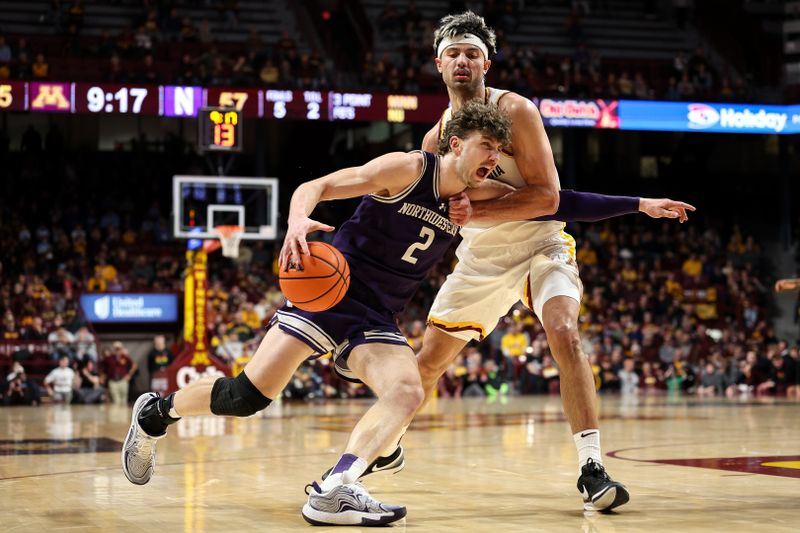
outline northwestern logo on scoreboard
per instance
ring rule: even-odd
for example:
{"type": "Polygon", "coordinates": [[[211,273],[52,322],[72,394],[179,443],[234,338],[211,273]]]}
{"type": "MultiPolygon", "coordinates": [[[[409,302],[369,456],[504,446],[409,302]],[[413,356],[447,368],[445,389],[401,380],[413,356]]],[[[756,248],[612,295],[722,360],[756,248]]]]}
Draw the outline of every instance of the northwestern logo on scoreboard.
{"type": "Polygon", "coordinates": [[[700,103],[688,104],[688,112],[687,116],[688,122],[688,127],[692,129],[705,129],[710,127],[717,123],[720,117],[718,112],[712,107],[708,105],[700,103]]]}
{"type": "Polygon", "coordinates": [[[202,106],[203,92],[201,87],[191,86],[163,86],[163,116],[190,117],[194,117],[198,115],[199,110],[202,106]]]}

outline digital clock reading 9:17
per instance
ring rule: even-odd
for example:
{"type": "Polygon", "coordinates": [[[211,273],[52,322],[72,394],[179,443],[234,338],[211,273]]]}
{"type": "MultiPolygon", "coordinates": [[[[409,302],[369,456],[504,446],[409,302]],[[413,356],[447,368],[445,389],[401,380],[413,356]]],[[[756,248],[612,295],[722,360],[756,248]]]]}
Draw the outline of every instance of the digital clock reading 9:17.
{"type": "Polygon", "coordinates": [[[76,112],[109,113],[158,114],[158,91],[156,87],[135,87],[113,84],[94,85],[86,84],[76,84],[75,94],[76,98],[76,112]]]}

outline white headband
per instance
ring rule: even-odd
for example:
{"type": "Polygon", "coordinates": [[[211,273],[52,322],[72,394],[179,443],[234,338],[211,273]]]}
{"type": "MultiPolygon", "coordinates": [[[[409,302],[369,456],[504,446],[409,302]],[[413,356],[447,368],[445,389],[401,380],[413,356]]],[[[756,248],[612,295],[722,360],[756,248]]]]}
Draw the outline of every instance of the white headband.
{"type": "Polygon", "coordinates": [[[480,49],[483,52],[485,60],[489,58],[488,48],[484,42],[478,37],[473,34],[465,33],[451,37],[446,37],[442,39],[437,48],[437,57],[441,57],[444,50],[449,47],[454,45],[467,44],[472,45],[480,49]]]}

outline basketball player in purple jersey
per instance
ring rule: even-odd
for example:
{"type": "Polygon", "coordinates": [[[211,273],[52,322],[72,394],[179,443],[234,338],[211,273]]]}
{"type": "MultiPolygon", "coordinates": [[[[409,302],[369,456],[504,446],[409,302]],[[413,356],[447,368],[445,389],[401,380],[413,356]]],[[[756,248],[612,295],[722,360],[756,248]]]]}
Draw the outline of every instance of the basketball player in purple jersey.
{"type": "MultiPolygon", "coordinates": [[[[514,93],[486,87],[483,79],[491,64],[489,57],[495,53],[495,35],[482,18],[471,12],[443,17],[434,37],[435,61],[447,87],[451,105],[423,140],[424,151],[437,145],[452,116],[471,101],[494,103],[512,119],[512,143],[503,146],[499,162],[489,177],[507,184],[511,192],[501,197],[472,202],[464,195],[452,200],[450,218],[461,226],[462,241],[456,252],[459,261],[437,295],[431,309],[421,351],[417,357],[426,399],[432,394],[440,377],[470,340],[483,340],[514,304],[521,300],[540,318],[560,370],[562,403],[571,427],[579,458],[578,486],[586,510],[608,511],[629,501],[628,489],[609,478],[602,463],[594,383],[587,357],[582,350],[577,324],[582,288],[575,257],[575,240],[564,232],[564,220],[594,220],[641,211],[655,218],[678,218],[682,222],[687,219],[686,211],[695,209],[688,204],[665,199],[618,197],[561,191],[550,145],[538,110],[530,100],[514,93]],[[550,217],[532,218],[555,212],[559,211],[550,217]]],[[[373,461],[367,474],[375,471],[396,472],[404,466],[403,448],[396,444],[373,461]]]]}
{"type": "Polygon", "coordinates": [[[306,234],[317,230],[330,231],[334,228],[308,218],[319,201],[364,196],[354,215],[337,232],[332,242],[348,260],[352,281],[345,299],[325,312],[304,312],[289,304],[280,309],[252,360],[236,378],[201,379],[164,398],[145,392],[134,404],[131,425],[122,450],[122,467],[131,483],[146,484],[154,473],[156,441],[166,436],[168,426],[183,417],[196,415],[249,416],[267,407],[288,383],[296,369],[309,358],[333,352],[336,371],[345,378],[364,381],[379,398],[359,422],[357,436],[350,440],[337,466],[321,485],[313,482],[302,516],[314,525],[381,525],[404,518],[407,508],[376,501],[357,480],[368,468],[368,463],[396,441],[398,432],[407,425],[424,399],[416,357],[397,326],[395,316],[407,303],[431,268],[439,262],[459,230],[447,217],[447,199],[471,187],[476,198],[499,194],[484,178],[496,168],[501,147],[510,141],[510,122],[495,106],[476,102],[463,107],[448,124],[438,155],[429,152],[391,153],[377,158],[360,167],[344,169],[299,186],[292,197],[286,237],[280,256],[281,269],[308,253],[306,234]]]}

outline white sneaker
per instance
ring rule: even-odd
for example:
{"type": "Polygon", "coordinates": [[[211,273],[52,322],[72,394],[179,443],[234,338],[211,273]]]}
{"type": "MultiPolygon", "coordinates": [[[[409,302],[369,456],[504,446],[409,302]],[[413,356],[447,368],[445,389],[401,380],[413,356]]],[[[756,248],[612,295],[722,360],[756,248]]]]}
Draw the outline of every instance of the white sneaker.
{"type": "Polygon", "coordinates": [[[138,422],[138,415],[147,404],[158,399],[159,395],[151,391],[140,396],[136,401],[133,408],[130,428],[123,445],[121,457],[123,471],[128,480],[134,484],[141,485],[148,483],[154,472],[156,451],[155,447],[156,441],[166,436],[166,432],[158,436],[150,436],[142,429],[138,422]]]}
{"type": "Polygon", "coordinates": [[[336,486],[324,494],[315,481],[310,486],[308,502],[303,507],[302,514],[305,520],[313,525],[358,525],[369,526],[386,525],[406,517],[406,507],[394,505],[385,504],[371,497],[363,485],[356,483],[336,486]]]}

